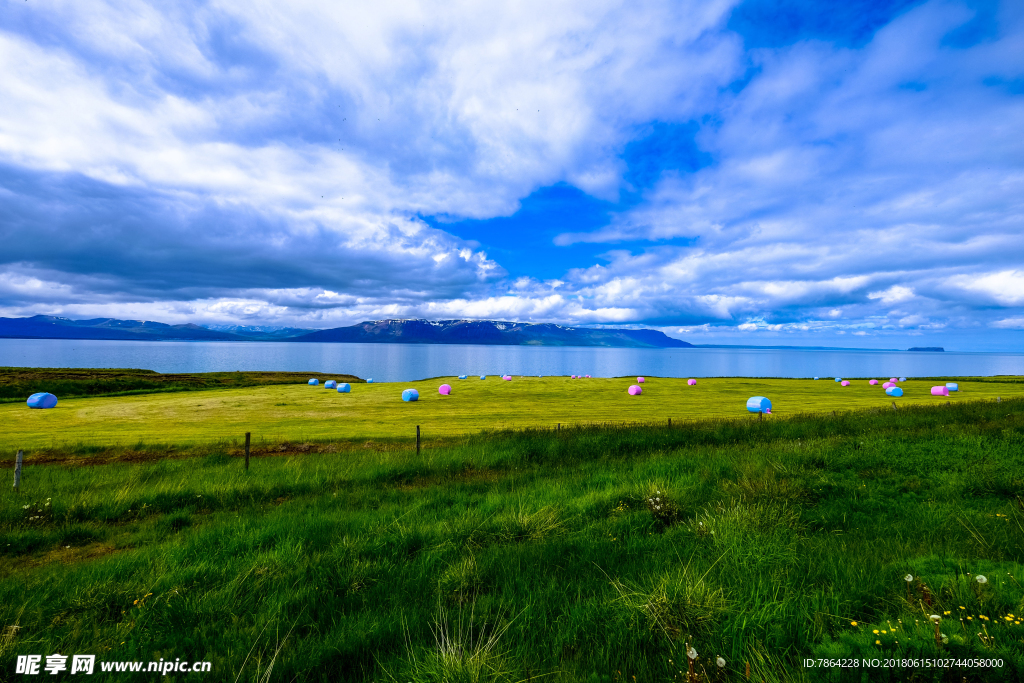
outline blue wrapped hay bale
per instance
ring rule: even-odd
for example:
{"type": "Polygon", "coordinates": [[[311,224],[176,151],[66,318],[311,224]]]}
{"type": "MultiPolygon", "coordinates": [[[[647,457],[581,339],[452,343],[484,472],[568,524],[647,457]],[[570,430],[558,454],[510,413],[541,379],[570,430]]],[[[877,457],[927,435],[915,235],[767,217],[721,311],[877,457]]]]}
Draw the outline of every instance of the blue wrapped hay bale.
{"type": "Polygon", "coordinates": [[[312,386],[316,386],[319,385],[319,380],[315,378],[308,380],[308,385],[312,386]]]}
{"type": "Polygon", "coordinates": [[[334,380],[329,380],[324,383],[324,388],[331,389],[335,389],[337,386],[337,382],[334,380]]]}
{"type": "Polygon", "coordinates": [[[337,393],[350,393],[351,387],[349,383],[342,383],[337,386],[337,393]]]}
{"type": "Polygon", "coordinates": [[[896,397],[901,397],[903,394],[903,390],[898,386],[893,385],[885,389],[885,393],[889,396],[896,397]]]}
{"type": "Polygon", "coordinates": [[[842,378],[840,377],[836,377],[835,380],[835,382],[839,383],[842,382],[842,378]]]}
{"type": "Polygon", "coordinates": [[[462,380],[467,379],[467,375],[460,375],[459,374],[458,379],[462,380]]]}
{"type": "Polygon", "coordinates": [[[949,392],[957,392],[958,390],[958,383],[953,382],[949,382],[945,385],[949,392]]]}
{"type": "Polygon", "coordinates": [[[366,383],[372,383],[375,381],[371,378],[368,378],[366,381],[366,383]]]}
{"type": "Polygon", "coordinates": [[[767,412],[771,410],[771,404],[770,400],[762,396],[756,396],[749,398],[746,404],[747,410],[752,413],[767,412]]]}
{"type": "Polygon", "coordinates": [[[407,389],[402,392],[402,400],[406,402],[411,402],[418,401],[419,395],[418,390],[414,389],[407,389]]]}
{"type": "Polygon", "coordinates": [[[479,379],[481,380],[485,380],[486,379],[486,375],[480,375],[479,379]]]}
{"type": "Polygon", "coordinates": [[[41,409],[47,409],[54,408],[59,401],[55,395],[45,392],[41,392],[31,395],[27,401],[28,408],[41,409]]]}

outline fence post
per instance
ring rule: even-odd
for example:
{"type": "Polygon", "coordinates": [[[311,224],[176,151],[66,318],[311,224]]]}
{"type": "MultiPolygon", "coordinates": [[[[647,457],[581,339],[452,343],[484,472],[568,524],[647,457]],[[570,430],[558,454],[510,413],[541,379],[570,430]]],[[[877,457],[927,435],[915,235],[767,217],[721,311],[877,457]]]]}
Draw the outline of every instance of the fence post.
{"type": "Polygon", "coordinates": [[[16,457],[16,462],[15,466],[13,487],[15,492],[20,492],[20,485],[23,456],[23,450],[18,450],[16,457]]]}
{"type": "Polygon", "coordinates": [[[560,423],[557,423],[556,431],[560,431],[560,423]]]}
{"type": "Polygon", "coordinates": [[[420,427],[418,424],[416,427],[416,452],[419,456],[421,447],[420,432],[420,427]]]}
{"type": "Polygon", "coordinates": [[[670,417],[668,419],[668,426],[670,429],[672,425],[672,421],[670,417]]]}
{"type": "Polygon", "coordinates": [[[245,469],[248,470],[249,469],[250,447],[250,432],[246,432],[245,437],[245,469]]]}
{"type": "Polygon", "coordinates": [[[759,411],[759,421],[763,421],[763,411],[759,411]]]}

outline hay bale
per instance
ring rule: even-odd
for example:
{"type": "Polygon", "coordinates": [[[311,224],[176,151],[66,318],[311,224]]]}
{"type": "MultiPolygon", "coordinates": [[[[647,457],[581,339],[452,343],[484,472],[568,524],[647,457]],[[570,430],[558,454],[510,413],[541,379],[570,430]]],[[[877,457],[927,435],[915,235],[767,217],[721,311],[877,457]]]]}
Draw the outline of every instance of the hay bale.
{"type": "Polygon", "coordinates": [[[54,408],[58,402],[57,396],[47,392],[39,392],[30,396],[27,400],[27,407],[35,409],[49,409],[54,408]]]}
{"type": "Polygon", "coordinates": [[[893,385],[886,389],[885,392],[888,396],[895,397],[900,397],[903,395],[903,391],[900,387],[893,385]]]}
{"type": "Polygon", "coordinates": [[[899,380],[900,382],[904,382],[908,380],[907,379],[906,377],[900,377],[899,380]]]}
{"type": "Polygon", "coordinates": [[[944,386],[933,386],[930,391],[931,395],[936,396],[949,396],[949,391],[948,387],[944,386]]]}
{"type": "Polygon", "coordinates": [[[948,383],[945,384],[946,388],[951,392],[958,392],[958,383],[952,382],[948,383]]]}
{"type": "Polygon", "coordinates": [[[843,380],[842,379],[841,377],[837,377],[833,380],[837,383],[839,383],[843,380]]]}
{"type": "Polygon", "coordinates": [[[308,385],[312,386],[316,386],[319,385],[319,380],[315,378],[313,378],[308,381],[308,385]]]}
{"type": "Polygon", "coordinates": [[[841,386],[845,387],[850,385],[850,382],[846,380],[844,380],[840,383],[841,385],[841,386]]]}
{"type": "Polygon", "coordinates": [[[870,379],[868,384],[873,386],[878,384],[878,380],[874,379],[870,379]]]}
{"type": "Polygon", "coordinates": [[[645,382],[645,378],[643,377],[637,377],[637,383],[640,384],[646,383],[645,382]]]}
{"type": "Polygon", "coordinates": [[[628,395],[638,395],[642,394],[642,388],[638,385],[631,385],[628,389],[628,395]]]}
{"type": "Polygon", "coordinates": [[[769,412],[772,405],[770,400],[762,396],[755,396],[748,399],[746,406],[747,410],[752,413],[769,412]]]}
{"type": "Polygon", "coordinates": [[[351,387],[349,383],[342,383],[337,386],[337,393],[350,393],[351,387]]]}
{"type": "Polygon", "coordinates": [[[336,389],[338,383],[334,380],[329,380],[324,383],[324,388],[331,389],[336,389]]]}
{"type": "Polygon", "coordinates": [[[461,380],[467,379],[467,375],[462,375],[458,376],[458,379],[461,380]]]}
{"type": "Polygon", "coordinates": [[[411,402],[418,401],[419,395],[418,390],[414,389],[407,389],[402,392],[402,400],[406,402],[411,402]]]}
{"type": "Polygon", "coordinates": [[[889,382],[895,385],[897,382],[898,381],[897,378],[893,377],[894,378],[890,378],[889,382]]]}
{"type": "Polygon", "coordinates": [[[481,380],[485,380],[486,379],[486,375],[480,375],[479,379],[481,380]]]}
{"type": "Polygon", "coordinates": [[[691,386],[695,385],[697,384],[696,380],[691,378],[687,380],[687,384],[691,386]]]}
{"type": "Polygon", "coordinates": [[[450,395],[451,391],[451,386],[448,384],[442,384],[438,390],[440,395],[444,395],[445,396],[450,395]]]}
{"type": "Polygon", "coordinates": [[[372,383],[375,381],[371,378],[370,378],[366,380],[366,383],[372,383]]]}

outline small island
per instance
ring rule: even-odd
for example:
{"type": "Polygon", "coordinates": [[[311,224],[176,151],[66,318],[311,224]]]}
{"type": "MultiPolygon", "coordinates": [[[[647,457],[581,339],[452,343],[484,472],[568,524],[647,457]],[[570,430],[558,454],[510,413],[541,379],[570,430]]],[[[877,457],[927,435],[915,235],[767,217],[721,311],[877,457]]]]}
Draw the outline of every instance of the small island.
{"type": "Polygon", "coordinates": [[[944,352],[944,347],[912,347],[907,350],[913,352],[944,352]]]}

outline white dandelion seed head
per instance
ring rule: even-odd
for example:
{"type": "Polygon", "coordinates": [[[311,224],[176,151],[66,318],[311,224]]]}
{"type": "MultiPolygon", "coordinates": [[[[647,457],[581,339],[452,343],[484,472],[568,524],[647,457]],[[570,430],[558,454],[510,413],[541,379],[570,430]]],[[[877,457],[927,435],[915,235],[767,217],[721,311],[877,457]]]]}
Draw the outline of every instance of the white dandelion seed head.
{"type": "Polygon", "coordinates": [[[696,659],[698,655],[696,650],[695,650],[692,646],[687,649],[687,656],[692,660],[696,659]]]}
{"type": "Polygon", "coordinates": [[[988,581],[986,577],[982,575],[977,575],[976,577],[976,581],[980,584],[984,584],[988,581]]]}
{"type": "Polygon", "coordinates": [[[724,668],[726,664],[726,660],[720,656],[716,658],[716,665],[720,668],[724,668]]]}
{"type": "Polygon", "coordinates": [[[909,583],[913,581],[913,575],[909,574],[907,574],[904,578],[905,581],[909,583]]]}
{"type": "Polygon", "coordinates": [[[930,618],[930,620],[936,623],[937,623],[941,620],[941,616],[936,614],[932,614],[929,618],[930,618]]]}

